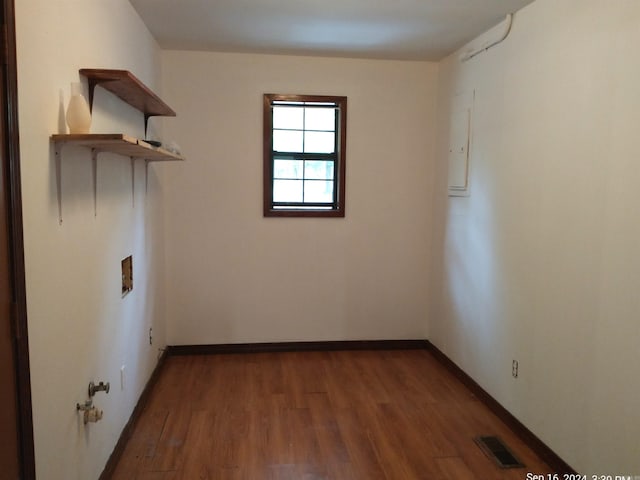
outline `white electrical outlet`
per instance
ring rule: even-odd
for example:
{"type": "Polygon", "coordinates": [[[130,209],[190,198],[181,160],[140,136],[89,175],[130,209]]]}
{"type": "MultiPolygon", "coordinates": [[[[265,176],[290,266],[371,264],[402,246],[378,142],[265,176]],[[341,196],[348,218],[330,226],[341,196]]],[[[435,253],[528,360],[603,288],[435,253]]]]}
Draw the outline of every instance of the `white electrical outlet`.
{"type": "Polygon", "coordinates": [[[126,366],[124,365],[122,365],[120,371],[120,378],[121,390],[124,390],[125,386],[125,372],[126,366]]]}

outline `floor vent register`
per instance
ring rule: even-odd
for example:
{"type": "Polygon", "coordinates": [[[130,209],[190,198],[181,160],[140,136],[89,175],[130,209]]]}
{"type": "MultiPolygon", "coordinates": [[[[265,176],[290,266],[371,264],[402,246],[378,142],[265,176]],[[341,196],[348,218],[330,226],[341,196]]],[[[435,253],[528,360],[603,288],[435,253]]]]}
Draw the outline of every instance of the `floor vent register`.
{"type": "Polygon", "coordinates": [[[495,461],[500,468],[521,468],[525,466],[510,450],[502,441],[498,436],[480,436],[473,439],[476,443],[484,452],[488,456],[495,461]]]}

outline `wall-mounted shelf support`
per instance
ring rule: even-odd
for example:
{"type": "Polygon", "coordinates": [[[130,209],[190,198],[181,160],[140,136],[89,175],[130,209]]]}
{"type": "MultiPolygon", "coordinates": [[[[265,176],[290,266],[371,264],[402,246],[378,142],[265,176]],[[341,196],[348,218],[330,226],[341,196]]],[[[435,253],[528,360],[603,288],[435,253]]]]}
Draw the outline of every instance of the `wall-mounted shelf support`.
{"type": "MultiPolygon", "coordinates": [[[[92,174],[94,201],[94,215],[97,216],[97,162],[99,153],[113,153],[129,157],[131,162],[132,182],[132,205],[135,209],[135,159],[145,159],[145,176],[148,176],[148,164],[153,161],[185,161],[184,157],[159,147],[155,147],[141,140],[122,134],[72,134],[70,135],[52,135],[52,140],[54,144],[57,196],[59,224],[62,225],[63,220],[62,211],[62,150],[65,145],[82,146],[91,150],[92,174]]],[[[147,180],[145,180],[145,190],[147,187],[147,180]]]]}
{"type": "Polygon", "coordinates": [[[147,137],[148,125],[148,121],[151,116],[152,115],[145,114],[144,117],[144,133],[146,139],[147,137]]]}
{"type": "Polygon", "coordinates": [[[93,185],[94,207],[94,217],[97,217],[97,166],[98,150],[92,147],[91,151],[92,161],[92,177],[93,185]]]}
{"type": "Polygon", "coordinates": [[[149,163],[151,163],[147,160],[145,160],[145,196],[148,192],[148,171],[149,163]]]}
{"type": "Polygon", "coordinates": [[[132,208],[135,208],[135,157],[130,157],[131,169],[131,177],[132,185],[131,183],[132,197],[132,208]]]}
{"type": "Polygon", "coordinates": [[[61,152],[63,145],[64,144],[58,142],[54,142],[55,156],[56,184],[57,192],[58,217],[59,225],[62,225],[62,197],[61,193],[62,189],[62,175],[61,152]]]}

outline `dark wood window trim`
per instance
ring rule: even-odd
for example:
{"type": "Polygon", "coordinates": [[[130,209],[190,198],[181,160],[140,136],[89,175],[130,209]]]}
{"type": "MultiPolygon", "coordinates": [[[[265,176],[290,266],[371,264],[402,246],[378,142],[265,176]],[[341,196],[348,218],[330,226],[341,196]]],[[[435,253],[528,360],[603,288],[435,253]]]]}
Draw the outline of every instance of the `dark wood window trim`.
{"type": "Polygon", "coordinates": [[[263,213],[265,217],[345,217],[346,143],[347,103],[347,97],[341,96],[266,94],[264,94],[263,99],[263,213]],[[336,199],[336,206],[331,209],[305,209],[295,208],[287,209],[281,208],[277,209],[273,208],[273,127],[272,104],[278,101],[301,102],[312,102],[335,103],[338,108],[337,152],[336,199]]]}

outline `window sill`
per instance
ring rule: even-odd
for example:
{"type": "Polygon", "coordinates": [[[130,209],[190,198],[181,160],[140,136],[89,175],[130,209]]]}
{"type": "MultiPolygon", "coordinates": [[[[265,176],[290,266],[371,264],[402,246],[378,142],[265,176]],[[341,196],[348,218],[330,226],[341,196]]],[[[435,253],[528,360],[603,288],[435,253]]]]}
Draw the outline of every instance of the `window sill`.
{"type": "Polygon", "coordinates": [[[268,209],[263,212],[265,217],[313,217],[318,218],[322,217],[337,218],[344,218],[345,214],[344,210],[309,210],[287,209],[268,209]]]}

